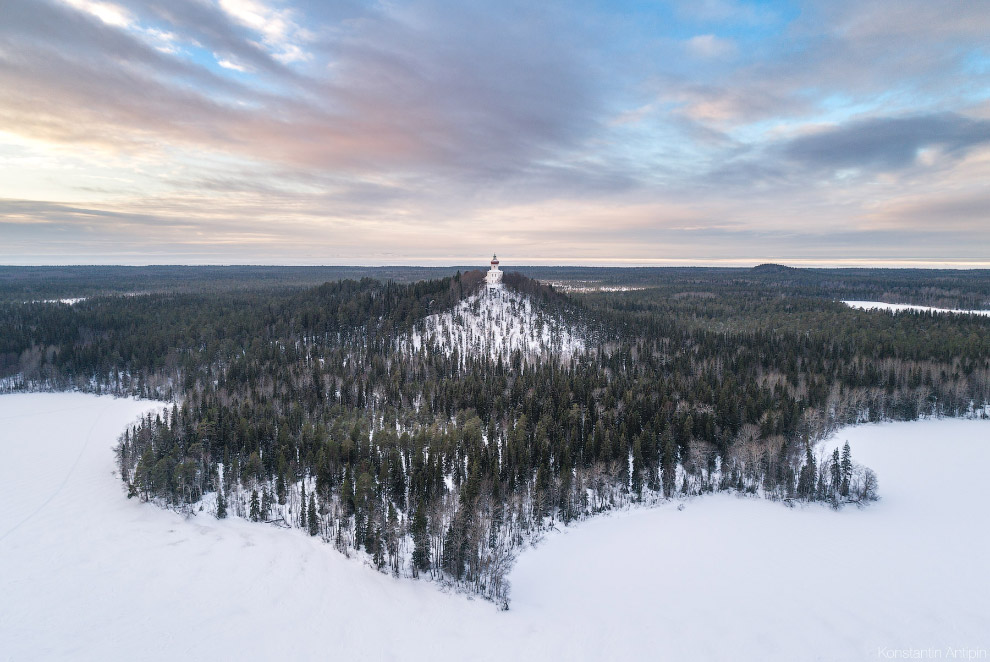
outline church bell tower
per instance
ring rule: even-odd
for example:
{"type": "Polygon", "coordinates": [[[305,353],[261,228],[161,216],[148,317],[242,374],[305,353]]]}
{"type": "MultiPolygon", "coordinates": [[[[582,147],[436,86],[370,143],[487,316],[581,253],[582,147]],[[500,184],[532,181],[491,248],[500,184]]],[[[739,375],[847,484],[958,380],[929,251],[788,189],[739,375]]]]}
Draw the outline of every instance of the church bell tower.
{"type": "Polygon", "coordinates": [[[499,268],[499,261],[493,253],[490,270],[486,273],[486,285],[488,290],[498,290],[502,289],[502,279],[503,273],[499,268]]]}

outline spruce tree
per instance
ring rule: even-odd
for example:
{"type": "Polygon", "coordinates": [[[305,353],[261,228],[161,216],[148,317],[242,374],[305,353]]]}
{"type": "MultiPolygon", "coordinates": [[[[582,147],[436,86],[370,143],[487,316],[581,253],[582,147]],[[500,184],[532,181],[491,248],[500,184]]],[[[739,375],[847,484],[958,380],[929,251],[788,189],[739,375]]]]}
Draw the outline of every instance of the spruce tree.
{"type": "Polygon", "coordinates": [[[272,496],[267,486],[262,489],[260,512],[261,510],[261,519],[265,521],[269,520],[272,506],[272,496]]]}
{"type": "Polygon", "coordinates": [[[216,505],[216,515],[217,519],[223,519],[227,517],[227,509],[226,500],[222,492],[218,492],[217,500],[216,505]]]}
{"type": "Polygon", "coordinates": [[[378,538],[377,511],[370,509],[368,510],[366,525],[364,529],[364,544],[367,552],[373,555],[376,550],[376,542],[378,538]]]}
{"type": "Polygon", "coordinates": [[[355,549],[360,550],[365,540],[365,530],[366,518],[365,520],[363,509],[354,511],[354,519],[355,523],[354,544],[355,549]]]}
{"type": "Polygon", "coordinates": [[[852,476],[852,470],[851,449],[848,440],[843,447],[841,463],[842,483],[841,482],[840,492],[843,497],[849,496],[850,481],[852,476]]]}
{"type": "Polygon", "coordinates": [[[259,496],[257,490],[252,490],[250,501],[250,519],[256,522],[260,520],[260,509],[259,496]]]}
{"type": "Polygon", "coordinates": [[[640,501],[642,497],[643,482],[642,477],[644,466],[642,446],[642,436],[638,434],[633,443],[632,456],[632,470],[631,485],[635,501],[640,501]]]}
{"type": "Polygon", "coordinates": [[[301,492],[299,524],[300,528],[306,529],[308,527],[307,518],[307,502],[305,486],[305,477],[301,484],[301,492]]]}
{"type": "Polygon", "coordinates": [[[341,499],[343,503],[345,514],[348,517],[355,513],[355,500],[353,482],[350,480],[349,473],[345,473],[345,477],[341,487],[341,499]]]}
{"type": "Polygon", "coordinates": [[[806,457],[804,466],[801,468],[798,482],[797,493],[798,497],[807,500],[814,500],[816,497],[817,469],[813,454],[812,453],[810,444],[806,444],[806,457]]]}
{"type": "Polygon", "coordinates": [[[492,515],[489,530],[489,548],[494,549],[498,546],[503,522],[503,504],[498,480],[494,480],[493,485],[491,501],[492,505],[492,515]]]}
{"type": "Polygon", "coordinates": [[[839,492],[842,479],[842,473],[840,460],[839,449],[836,447],[833,451],[830,469],[831,479],[831,492],[839,492]]]}
{"type": "Polygon", "coordinates": [[[412,534],[414,547],[412,557],[414,573],[416,574],[420,571],[426,571],[430,569],[430,542],[428,534],[428,524],[425,509],[421,503],[417,505],[412,524],[412,534]]]}
{"type": "Polygon", "coordinates": [[[669,425],[663,431],[661,445],[661,478],[665,497],[670,498],[673,494],[675,486],[677,461],[677,446],[669,425]]]}
{"type": "Polygon", "coordinates": [[[317,511],[315,499],[315,494],[311,493],[309,498],[308,515],[308,531],[311,536],[316,536],[319,532],[319,521],[317,517],[317,511]]]}
{"type": "Polygon", "coordinates": [[[376,527],[374,533],[369,550],[372,554],[375,565],[379,570],[383,570],[385,563],[384,546],[382,540],[381,532],[380,528],[376,527]]]}

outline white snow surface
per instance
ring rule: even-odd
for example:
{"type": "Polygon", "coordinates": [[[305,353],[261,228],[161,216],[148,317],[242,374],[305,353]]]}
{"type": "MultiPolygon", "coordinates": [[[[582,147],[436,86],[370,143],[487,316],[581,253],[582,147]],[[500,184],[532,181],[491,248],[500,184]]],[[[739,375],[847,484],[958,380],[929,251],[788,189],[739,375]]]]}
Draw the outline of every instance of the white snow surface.
{"type": "Polygon", "coordinates": [[[285,530],[235,519],[219,521],[205,513],[189,519],[127,497],[114,471],[111,449],[124,426],[156,403],[77,394],[0,395],[0,658],[14,660],[218,660],[222,659],[513,660],[877,660],[894,651],[932,649],[984,650],[990,648],[990,575],[985,567],[990,541],[984,473],[990,462],[990,422],[978,420],[941,420],[860,426],[839,431],[829,444],[851,443],[854,458],[878,471],[882,500],[869,508],[834,511],[818,505],[790,509],[781,504],[724,494],[618,513],[575,526],[522,553],[512,575],[512,609],[501,613],[491,603],[442,592],[429,582],[392,578],[356,563],[299,530],[285,530]]]}
{"type": "Polygon", "coordinates": [[[853,308],[865,310],[886,310],[896,312],[911,311],[976,315],[985,316],[990,316],[990,310],[976,310],[948,309],[908,304],[900,304],[872,301],[860,301],[844,300],[843,303],[853,308]]]}
{"type": "Polygon", "coordinates": [[[425,317],[422,327],[415,329],[406,343],[418,351],[423,345],[437,348],[449,355],[456,349],[461,356],[485,354],[493,359],[507,359],[518,349],[526,357],[554,355],[566,358],[585,352],[586,344],[579,332],[557,317],[539,309],[528,296],[504,288],[493,290],[485,290],[461,301],[453,310],[425,317]]]}
{"type": "Polygon", "coordinates": [[[83,301],[87,300],[88,297],[77,297],[75,298],[69,298],[53,299],[26,301],[23,303],[59,303],[66,304],[71,306],[83,301]]]}

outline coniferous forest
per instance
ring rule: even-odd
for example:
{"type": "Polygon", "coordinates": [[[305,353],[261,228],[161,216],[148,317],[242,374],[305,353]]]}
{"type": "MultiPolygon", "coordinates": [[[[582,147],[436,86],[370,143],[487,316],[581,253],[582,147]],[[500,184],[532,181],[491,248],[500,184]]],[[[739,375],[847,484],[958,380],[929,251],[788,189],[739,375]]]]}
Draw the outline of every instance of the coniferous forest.
{"type": "Polygon", "coordinates": [[[160,415],[144,418],[121,436],[116,458],[127,495],[203,516],[238,517],[303,530],[394,575],[434,578],[508,605],[507,573],[519,548],[549,529],[628,504],[727,490],[786,502],[866,503],[879,495],[883,480],[855,462],[855,448],[820,456],[813,443],[845,423],[973,414],[990,401],[990,317],[853,310],[836,298],[878,299],[953,307],[990,308],[990,276],[984,272],[794,270],[770,265],[755,269],[543,270],[505,275],[506,289],[528,299],[538,312],[528,323],[563,322],[584,340],[582,352],[500,353],[442,343],[438,337],[410,343],[431,315],[445,315],[471,296],[488,302],[481,272],[419,273],[332,274],[313,271],[246,270],[235,279],[192,268],[140,275],[111,268],[67,277],[56,269],[25,277],[11,270],[0,282],[0,389],[74,389],[149,397],[168,402],[160,415]],[[622,292],[580,287],[569,295],[550,282],[628,284],[622,292]],[[41,299],[86,296],[71,304],[41,299]]]}

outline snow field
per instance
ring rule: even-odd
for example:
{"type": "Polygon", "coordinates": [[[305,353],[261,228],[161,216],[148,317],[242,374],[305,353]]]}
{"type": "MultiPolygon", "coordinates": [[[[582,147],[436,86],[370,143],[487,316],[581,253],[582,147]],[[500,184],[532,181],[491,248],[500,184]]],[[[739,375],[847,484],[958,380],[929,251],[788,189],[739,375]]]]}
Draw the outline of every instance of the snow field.
{"type": "Polygon", "coordinates": [[[459,659],[484,629],[493,637],[499,625],[498,612],[490,603],[442,593],[429,583],[393,579],[341,556],[332,547],[296,531],[286,531],[233,518],[221,521],[205,513],[190,519],[126,497],[114,468],[112,448],[124,427],[156,403],[77,394],[19,394],[0,397],[0,518],[0,660],[177,660],[368,659],[372,660],[459,659]]]}
{"type": "Polygon", "coordinates": [[[587,615],[594,627],[577,628],[559,641],[561,652],[581,658],[583,651],[606,650],[617,659],[643,657],[649,650],[660,660],[876,660],[890,650],[921,649],[956,650],[990,650],[990,574],[986,569],[990,540],[985,514],[990,501],[982,476],[990,459],[990,421],[946,419],[857,426],[841,430],[825,443],[828,450],[849,440],[855,460],[873,468],[879,476],[881,501],[861,510],[849,506],[838,513],[818,504],[789,508],[777,503],[722,494],[690,499],[682,512],[672,503],[653,510],[633,510],[588,522],[521,555],[513,574],[513,609],[518,613],[587,615]]]}
{"type": "Polygon", "coordinates": [[[882,651],[930,648],[976,650],[990,648],[990,574],[985,570],[990,541],[984,473],[990,462],[990,422],[978,420],[940,420],[860,426],[839,431],[827,444],[851,443],[854,459],[875,469],[879,477],[881,501],[861,511],[851,506],[837,513],[821,505],[797,507],[723,494],[670,503],[657,508],[623,511],[574,526],[521,553],[512,575],[512,609],[501,613],[490,603],[440,591],[430,582],[393,579],[361,565],[297,530],[278,529],[233,518],[220,521],[205,513],[189,519],[127,497],[114,470],[112,447],[123,428],[156,403],[70,393],[0,395],[0,659],[151,660],[197,659],[540,660],[883,660],[882,651]]]}

